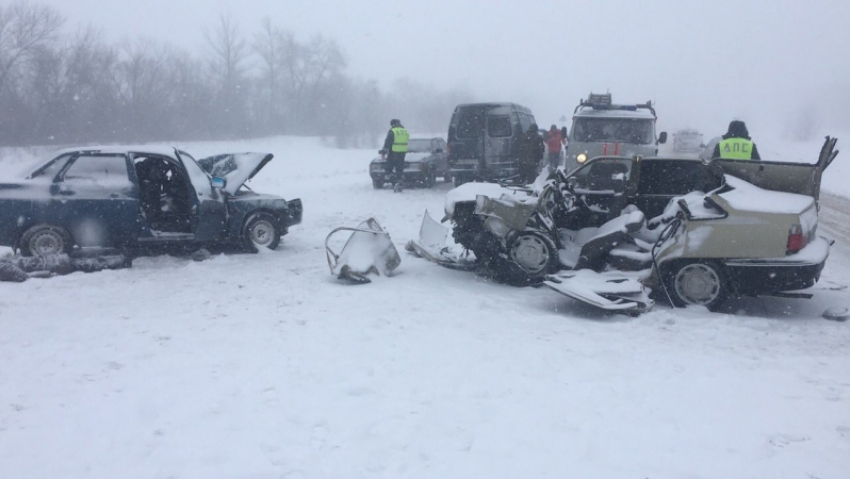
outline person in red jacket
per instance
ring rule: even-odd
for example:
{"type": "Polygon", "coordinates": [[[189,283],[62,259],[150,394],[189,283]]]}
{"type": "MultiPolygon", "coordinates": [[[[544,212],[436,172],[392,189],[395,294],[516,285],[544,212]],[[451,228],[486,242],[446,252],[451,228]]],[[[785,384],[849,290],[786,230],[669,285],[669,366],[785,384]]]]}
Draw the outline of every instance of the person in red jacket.
{"type": "Polygon", "coordinates": [[[554,170],[561,165],[561,151],[565,141],[560,130],[553,124],[548,132],[546,141],[548,153],[547,155],[548,163],[551,169],[554,170]]]}

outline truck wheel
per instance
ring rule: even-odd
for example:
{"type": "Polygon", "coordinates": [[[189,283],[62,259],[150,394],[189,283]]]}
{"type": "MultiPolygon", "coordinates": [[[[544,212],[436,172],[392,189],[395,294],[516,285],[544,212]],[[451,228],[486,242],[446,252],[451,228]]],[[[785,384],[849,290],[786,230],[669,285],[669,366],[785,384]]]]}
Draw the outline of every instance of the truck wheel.
{"type": "Polygon", "coordinates": [[[382,181],[374,179],[372,181],[374,189],[382,189],[383,187],[383,181],[382,181]]]}
{"type": "Polygon", "coordinates": [[[73,247],[73,240],[70,234],[63,228],[45,224],[41,224],[32,227],[23,233],[20,242],[20,248],[22,256],[45,256],[55,254],[70,253],[73,247]]]}
{"type": "Polygon", "coordinates": [[[273,250],[280,244],[281,233],[276,226],[277,222],[269,213],[255,213],[248,218],[243,229],[243,241],[247,250],[253,252],[257,252],[259,248],[266,248],[273,250]]]}
{"type": "Polygon", "coordinates": [[[679,262],[670,267],[666,268],[665,284],[674,306],[681,307],[689,305],[697,305],[704,306],[710,310],[716,310],[725,300],[729,295],[728,285],[722,270],[716,263],[710,262],[690,261],[686,262],[679,262]]]}
{"type": "Polygon", "coordinates": [[[553,241],[542,233],[534,231],[521,233],[512,243],[508,252],[510,259],[526,273],[532,282],[540,281],[548,274],[557,270],[560,265],[556,246],[553,241]]]}

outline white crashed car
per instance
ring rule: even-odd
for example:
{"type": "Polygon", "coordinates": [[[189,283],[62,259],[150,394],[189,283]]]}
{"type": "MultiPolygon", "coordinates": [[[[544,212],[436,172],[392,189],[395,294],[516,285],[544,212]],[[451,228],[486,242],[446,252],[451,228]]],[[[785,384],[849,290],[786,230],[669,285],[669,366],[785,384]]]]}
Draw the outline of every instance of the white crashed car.
{"type": "MultiPolygon", "coordinates": [[[[541,177],[529,188],[507,188],[492,184],[466,184],[448,193],[445,217],[453,222],[452,237],[457,245],[475,254],[476,262],[489,271],[494,279],[518,285],[542,282],[558,292],[607,309],[630,311],[644,311],[651,306],[650,289],[669,297],[673,305],[701,305],[714,309],[730,296],[790,294],[815,284],[828,256],[830,242],[817,235],[817,201],[822,173],[835,157],[835,139],[828,139],[816,164],[719,160],[707,163],[693,158],[597,157],[565,177],[561,171],[550,178],[541,177]]],[[[463,256],[439,248],[433,236],[411,244],[409,248],[430,259],[454,266],[463,262],[463,256]]],[[[434,233],[435,227],[426,221],[422,230],[434,233]]]]}

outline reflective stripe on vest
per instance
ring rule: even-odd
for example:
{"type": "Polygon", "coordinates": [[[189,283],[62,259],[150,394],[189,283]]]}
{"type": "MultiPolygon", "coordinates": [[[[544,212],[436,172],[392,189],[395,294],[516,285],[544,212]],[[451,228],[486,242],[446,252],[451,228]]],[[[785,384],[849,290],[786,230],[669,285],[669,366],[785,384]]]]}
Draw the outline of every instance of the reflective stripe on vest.
{"type": "Polygon", "coordinates": [[[753,142],[744,138],[727,138],[729,139],[722,140],[719,145],[720,154],[720,158],[725,159],[737,159],[748,160],[752,159],[753,142]]]}
{"type": "Polygon", "coordinates": [[[394,141],[391,148],[393,152],[408,152],[408,147],[409,133],[402,127],[396,127],[391,129],[394,137],[394,141]]]}

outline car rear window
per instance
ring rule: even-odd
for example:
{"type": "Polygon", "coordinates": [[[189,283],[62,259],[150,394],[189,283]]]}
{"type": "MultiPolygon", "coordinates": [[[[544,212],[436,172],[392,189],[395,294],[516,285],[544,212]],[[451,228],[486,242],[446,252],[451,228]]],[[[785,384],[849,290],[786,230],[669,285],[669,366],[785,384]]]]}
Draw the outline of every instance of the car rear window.
{"type": "Polygon", "coordinates": [[[430,139],[411,139],[408,143],[408,152],[430,152],[432,144],[430,139]]]}
{"type": "Polygon", "coordinates": [[[498,116],[490,115],[488,118],[488,135],[491,137],[511,137],[511,128],[510,117],[506,116],[498,116]]]}
{"type": "Polygon", "coordinates": [[[458,139],[470,139],[479,138],[482,136],[484,124],[484,116],[483,112],[477,111],[470,111],[468,112],[464,112],[459,115],[456,134],[458,139]]]}

